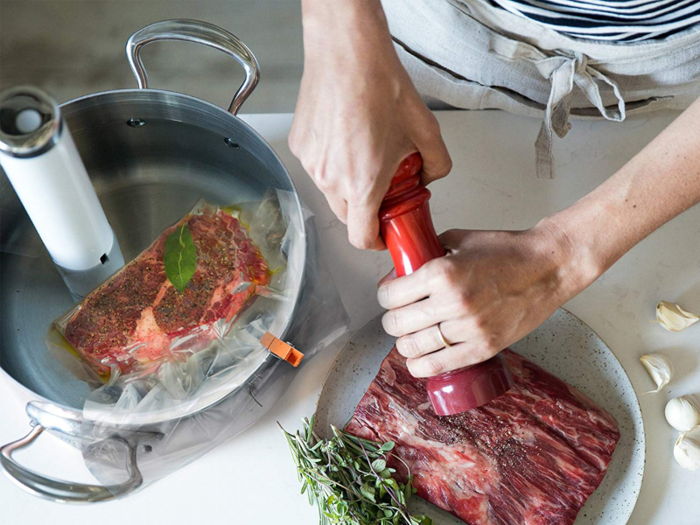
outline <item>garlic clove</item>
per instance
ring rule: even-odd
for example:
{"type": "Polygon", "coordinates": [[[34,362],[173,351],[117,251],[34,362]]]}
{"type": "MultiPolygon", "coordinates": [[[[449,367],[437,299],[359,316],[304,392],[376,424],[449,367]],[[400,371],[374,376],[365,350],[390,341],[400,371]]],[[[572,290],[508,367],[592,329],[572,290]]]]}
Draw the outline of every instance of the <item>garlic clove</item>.
{"type": "Polygon", "coordinates": [[[668,357],[662,354],[648,354],[643,356],[639,359],[641,363],[647,371],[657,387],[656,389],[646,393],[657,393],[669,383],[673,376],[673,367],[671,362],[668,357]]]}
{"type": "Polygon", "coordinates": [[[656,311],[657,321],[667,330],[675,332],[679,332],[687,328],[700,320],[700,317],[683,309],[679,305],[666,301],[661,301],[657,304],[656,311]]]}
{"type": "Polygon", "coordinates": [[[682,396],[672,399],[668,402],[665,408],[665,416],[669,424],[676,429],[683,432],[689,431],[700,424],[700,411],[695,400],[689,396],[682,396]]]}
{"type": "Polygon", "coordinates": [[[681,433],[674,447],[674,457],[679,464],[684,468],[690,470],[696,470],[700,469],[700,426],[697,426],[690,431],[681,433]]]}

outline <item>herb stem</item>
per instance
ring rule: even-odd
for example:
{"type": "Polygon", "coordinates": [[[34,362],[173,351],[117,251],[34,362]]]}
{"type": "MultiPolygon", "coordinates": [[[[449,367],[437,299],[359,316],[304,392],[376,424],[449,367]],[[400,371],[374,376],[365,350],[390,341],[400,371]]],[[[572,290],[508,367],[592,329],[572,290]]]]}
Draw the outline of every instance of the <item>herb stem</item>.
{"type": "Polygon", "coordinates": [[[409,512],[407,508],[397,499],[394,493],[392,488],[386,485],[382,478],[377,474],[367,453],[365,448],[360,441],[360,445],[364,454],[367,459],[370,469],[384,487],[387,492],[402,512],[401,513],[405,520],[410,523],[410,520],[407,516],[409,512]]]}

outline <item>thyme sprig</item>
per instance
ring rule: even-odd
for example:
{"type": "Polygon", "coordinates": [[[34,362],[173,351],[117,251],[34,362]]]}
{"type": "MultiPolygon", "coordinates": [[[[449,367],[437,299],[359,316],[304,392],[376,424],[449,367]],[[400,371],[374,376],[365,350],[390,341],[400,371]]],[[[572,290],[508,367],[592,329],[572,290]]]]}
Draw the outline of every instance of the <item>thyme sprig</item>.
{"type": "Polygon", "coordinates": [[[395,469],[388,467],[386,454],[394,448],[394,442],[378,443],[353,436],[332,425],[333,438],[323,440],[313,431],[314,417],[309,420],[303,419],[303,430],[292,434],[281,428],[286,438],[296,465],[299,479],[302,484],[301,494],[306,493],[310,504],[318,507],[320,525],[432,525],[432,520],[426,516],[412,516],[406,504],[415,491],[410,473],[405,484],[394,478],[395,469]]]}

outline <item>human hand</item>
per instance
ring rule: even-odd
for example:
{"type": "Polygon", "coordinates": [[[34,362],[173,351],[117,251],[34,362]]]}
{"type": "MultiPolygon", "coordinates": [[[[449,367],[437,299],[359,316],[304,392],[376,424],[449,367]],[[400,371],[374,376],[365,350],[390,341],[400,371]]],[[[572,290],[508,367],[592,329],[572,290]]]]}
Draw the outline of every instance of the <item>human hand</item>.
{"type": "Polygon", "coordinates": [[[484,361],[520,339],[541,324],[560,306],[593,281],[586,272],[579,273],[571,244],[562,230],[544,221],[532,229],[518,232],[451,230],[439,236],[449,255],[428,262],[412,274],[398,278],[387,277],[379,284],[378,297],[380,305],[388,310],[382,320],[385,332],[397,337],[397,350],[406,357],[409,370],[416,377],[429,377],[484,361]],[[440,336],[440,331],[450,346],[446,348],[440,336]]]}
{"type": "Polygon", "coordinates": [[[422,183],[426,184],[447,175],[451,168],[451,160],[441,137],[438,122],[423,102],[399,60],[393,47],[387,24],[379,1],[351,0],[339,3],[322,0],[308,0],[303,3],[305,67],[289,140],[290,148],[327,199],[335,215],[348,226],[348,238],[355,247],[366,249],[382,249],[384,245],[379,233],[378,211],[393,175],[402,160],[413,152],[420,152],[423,159],[422,183]]]}

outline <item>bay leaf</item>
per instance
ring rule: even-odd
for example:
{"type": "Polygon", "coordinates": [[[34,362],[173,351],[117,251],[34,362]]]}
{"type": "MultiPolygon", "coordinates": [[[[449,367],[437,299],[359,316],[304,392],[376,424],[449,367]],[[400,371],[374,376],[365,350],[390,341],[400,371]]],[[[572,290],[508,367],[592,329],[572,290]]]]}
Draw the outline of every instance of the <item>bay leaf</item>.
{"type": "Polygon", "coordinates": [[[165,250],[163,259],[165,268],[166,275],[175,288],[183,292],[193,276],[195,272],[197,259],[196,248],[191,234],[185,222],[167,237],[165,244],[165,250]]]}

